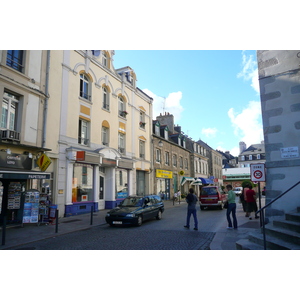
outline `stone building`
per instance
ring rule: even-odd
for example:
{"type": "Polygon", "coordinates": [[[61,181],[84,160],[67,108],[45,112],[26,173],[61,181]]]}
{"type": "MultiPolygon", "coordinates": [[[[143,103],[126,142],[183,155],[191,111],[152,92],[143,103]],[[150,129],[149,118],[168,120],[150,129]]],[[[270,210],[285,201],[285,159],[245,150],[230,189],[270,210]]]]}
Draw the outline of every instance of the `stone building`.
{"type": "MultiPolygon", "coordinates": [[[[300,62],[300,50],[262,50],[257,52],[262,113],[265,148],[266,152],[266,202],[268,203],[291,187],[299,181],[299,174],[300,160],[299,156],[300,138],[300,70],[299,66],[300,62]]],[[[300,205],[300,186],[298,185],[273,204],[267,209],[266,213],[269,218],[277,215],[281,215],[294,209],[300,205]]]]}

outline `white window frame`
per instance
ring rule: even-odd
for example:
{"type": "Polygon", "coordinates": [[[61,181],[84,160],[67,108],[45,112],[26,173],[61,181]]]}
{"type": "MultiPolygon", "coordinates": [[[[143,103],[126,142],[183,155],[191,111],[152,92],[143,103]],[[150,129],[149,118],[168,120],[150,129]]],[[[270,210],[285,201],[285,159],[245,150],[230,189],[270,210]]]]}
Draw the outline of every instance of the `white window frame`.
{"type": "Polygon", "coordinates": [[[85,73],[81,73],[83,74],[80,74],[80,98],[84,99],[88,101],[91,101],[91,86],[89,78],[85,73]]]}
{"type": "Polygon", "coordinates": [[[89,144],[89,134],[90,136],[89,129],[89,122],[85,120],[81,119],[79,119],[78,137],[78,143],[82,145],[88,146],[89,144]]]}
{"type": "Polygon", "coordinates": [[[0,123],[1,128],[16,131],[18,119],[18,112],[20,97],[18,96],[5,91],[4,94],[2,103],[1,120],[1,125],[0,123]],[[4,107],[5,101],[7,104],[7,111],[4,107]],[[5,125],[3,121],[4,116],[5,115],[6,120],[5,125]],[[6,111],[6,115],[3,113],[6,111]],[[14,108],[12,107],[15,106],[14,108]]]}
{"type": "Polygon", "coordinates": [[[109,111],[110,109],[110,104],[109,93],[106,87],[101,88],[103,89],[103,99],[102,108],[109,111]]]}

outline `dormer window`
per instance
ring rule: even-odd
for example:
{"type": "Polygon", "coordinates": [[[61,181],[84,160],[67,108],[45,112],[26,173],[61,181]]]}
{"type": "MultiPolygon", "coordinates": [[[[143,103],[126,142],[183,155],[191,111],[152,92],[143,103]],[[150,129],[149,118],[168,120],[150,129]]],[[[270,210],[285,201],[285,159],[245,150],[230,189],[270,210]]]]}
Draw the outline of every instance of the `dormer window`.
{"type": "Polygon", "coordinates": [[[107,59],[107,55],[105,51],[103,51],[102,54],[102,63],[106,68],[108,66],[107,59]]]}
{"type": "Polygon", "coordinates": [[[257,154],[257,158],[258,160],[261,159],[261,155],[259,154],[257,154]]]}
{"type": "Polygon", "coordinates": [[[249,155],[249,160],[252,160],[252,155],[249,155]]]}
{"type": "Polygon", "coordinates": [[[245,156],[243,154],[241,157],[242,162],[243,161],[245,161],[245,156]]]}

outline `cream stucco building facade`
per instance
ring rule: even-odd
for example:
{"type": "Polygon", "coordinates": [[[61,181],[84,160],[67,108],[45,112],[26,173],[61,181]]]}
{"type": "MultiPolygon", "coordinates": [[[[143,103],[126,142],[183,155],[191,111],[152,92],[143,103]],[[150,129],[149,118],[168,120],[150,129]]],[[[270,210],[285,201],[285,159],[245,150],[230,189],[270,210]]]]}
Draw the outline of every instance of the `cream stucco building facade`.
{"type": "Polygon", "coordinates": [[[114,207],[127,194],[145,194],[151,192],[150,176],[151,164],[151,152],[152,99],[136,87],[136,75],[130,67],[115,70],[113,64],[114,51],[94,50],[66,50],[64,51],[50,51],[50,58],[49,100],[46,132],[47,136],[46,144],[52,151],[47,153],[53,162],[50,171],[54,173],[53,188],[55,200],[61,215],[72,215],[90,211],[92,206],[95,210],[114,207]]]}

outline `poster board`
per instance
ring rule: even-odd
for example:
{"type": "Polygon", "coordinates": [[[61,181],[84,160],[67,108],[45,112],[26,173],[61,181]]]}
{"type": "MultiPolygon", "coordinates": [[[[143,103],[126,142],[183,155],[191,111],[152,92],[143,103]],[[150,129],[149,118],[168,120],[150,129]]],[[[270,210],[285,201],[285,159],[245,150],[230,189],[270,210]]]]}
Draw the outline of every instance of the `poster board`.
{"type": "Polygon", "coordinates": [[[23,219],[23,223],[38,223],[39,215],[39,202],[40,194],[38,190],[29,190],[24,192],[24,202],[23,219]]]}

